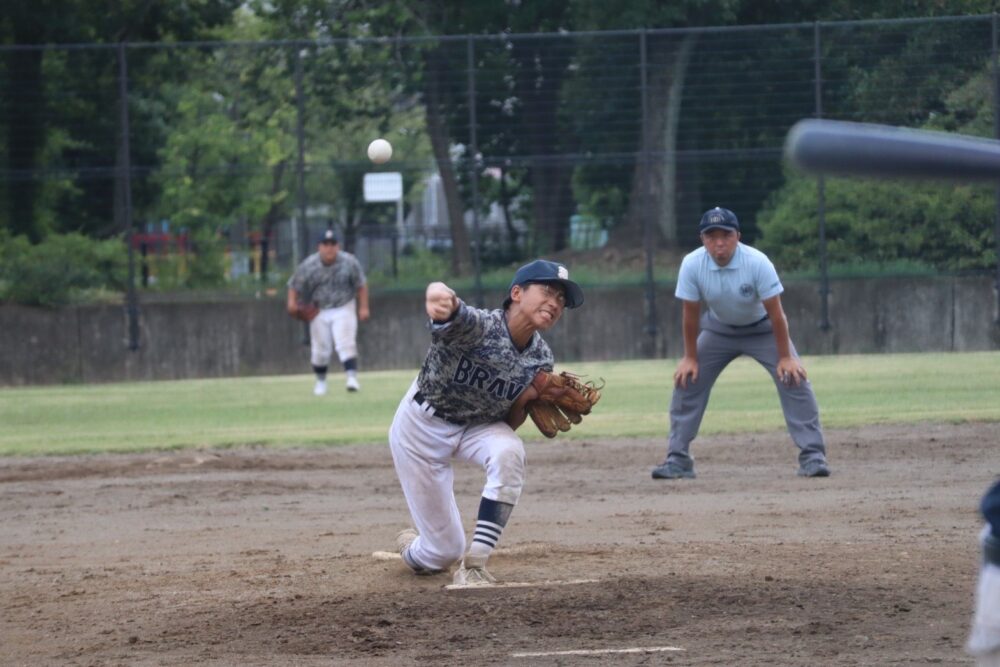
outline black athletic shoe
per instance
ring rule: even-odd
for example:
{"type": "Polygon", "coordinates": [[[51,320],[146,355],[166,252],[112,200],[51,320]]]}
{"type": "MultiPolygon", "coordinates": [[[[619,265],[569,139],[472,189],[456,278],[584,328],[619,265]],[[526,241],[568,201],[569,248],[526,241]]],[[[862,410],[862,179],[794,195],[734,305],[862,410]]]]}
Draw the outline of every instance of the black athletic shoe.
{"type": "Polygon", "coordinates": [[[696,476],[693,468],[686,468],[674,462],[666,462],[656,467],[652,471],[652,479],[694,479],[696,476]]]}
{"type": "Polygon", "coordinates": [[[829,468],[825,461],[819,460],[813,460],[802,464],[798,470],[797,475],[804,477],[829,477],[831,473],[829,468]]]}

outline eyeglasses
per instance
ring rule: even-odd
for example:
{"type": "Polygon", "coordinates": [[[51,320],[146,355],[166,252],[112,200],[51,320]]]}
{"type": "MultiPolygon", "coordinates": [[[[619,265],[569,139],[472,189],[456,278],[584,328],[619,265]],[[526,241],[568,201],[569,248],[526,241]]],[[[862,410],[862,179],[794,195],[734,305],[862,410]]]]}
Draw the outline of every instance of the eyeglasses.
{"type": "Polygon", "coordinates": [[[535,285],[542,291],[546,298],[552,299],[561,305],[565,307],[566,299],[565,291],[561,286],[545,283],[532,283],[535,285]]]}

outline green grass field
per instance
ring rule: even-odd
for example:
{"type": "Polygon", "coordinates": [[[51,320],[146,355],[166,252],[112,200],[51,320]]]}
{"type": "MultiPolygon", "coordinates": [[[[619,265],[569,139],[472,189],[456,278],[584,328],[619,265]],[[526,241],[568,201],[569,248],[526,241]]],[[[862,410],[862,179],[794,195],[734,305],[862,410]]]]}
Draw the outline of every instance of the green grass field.
{"type": "MultiPolygon", "coordinates": [[[[396,407],[416,370],[362,373],[363,391],[353,395],[341,390],[342,375],[331,375],[331,393],[322,398],[313,397],[310,375],[226,379],[0,389],[0,455],[66,454],[261,445],[278,447],[383,442],[396,407]]],[[[817,392],[824,426],[835,428],[878,423],[1000,421],[1000,352],[821,356],[803,359],[817,392]]],[[[560,438],[665,437],[674,359],[658,360],[573,364],[572,370],[607,381],[602,401],[582,425],[560,438]]],[[[701,433],[770,431],[785,428],[777,397],[767,375],[755,362],[742,358],[730,366],[716,384],[701,433]]],[[[520,431],[527,439],[541,439],[529,421],[520,431]]]]}

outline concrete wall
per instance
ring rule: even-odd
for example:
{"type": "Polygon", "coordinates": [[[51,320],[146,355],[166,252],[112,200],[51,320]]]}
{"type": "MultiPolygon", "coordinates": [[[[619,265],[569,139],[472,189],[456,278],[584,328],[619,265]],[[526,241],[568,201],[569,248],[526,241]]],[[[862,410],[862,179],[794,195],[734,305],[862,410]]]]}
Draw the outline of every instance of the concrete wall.
{"type": "MultiPolygon", "coordinates": [[[[0,305],[0,386],[309,373],[308,348],[302,344],[303,326],[285,315],[283,297],[265,299],[211,303],[146,303],[141,306],[141,348],[133,353],[127,350],[127,317],[121,306],[85,306],[54,309],[0,305]]],[[[801,354],[871,353],[992,350],[1000,349],[995,290],[989,277],[969,278],[899,278],[831,281],[830,330],[821,330],[819,284],[811,282],[787,283],[783,301],[796,347],[801,354]]],[[[586,288],[587,305],[577,311],[567,311],[562,321],[546,336],[559,361],[673,358],[682,353],[680,309],[670,286],[661,286],[654,296],[659,331],[652,337],[645,329],[646,301],[644,287],[586,288]]],[[[422,292],[376,292],[371,295],[372,320],[361,325],[359,341],[361,369],[418,368],[428,346],[422,292]]],[[[490,308],[503,300],[500,293],[487,293],[490,308]]]]}

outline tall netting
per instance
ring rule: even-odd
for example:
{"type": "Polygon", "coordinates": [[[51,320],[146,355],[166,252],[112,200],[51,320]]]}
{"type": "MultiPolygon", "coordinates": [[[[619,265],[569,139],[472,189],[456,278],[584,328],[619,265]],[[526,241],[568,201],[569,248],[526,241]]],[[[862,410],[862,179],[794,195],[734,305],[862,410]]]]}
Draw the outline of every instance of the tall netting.
{"type": "Polygon", "coordinates": [[[994,17],[585,33],[350,40],[53,47],[4,47],[0,52],[0,125],[6,157],[0,175],[0,227],[36,240],[49,233],[75,231],[102,238],[127,237],[138,258],[136,280],[149,289],[248,281],[279,286],[297,261],[313,250],[320,232],[332,227],[375,275],[392,282],[414,266],[441,266],[454,275],[472,275],[534,256],[618,246],[686,250],[697,244],[696,225],[701,211],[719,204],[738,212],[748,241],[762,244],[788,267],[809,270],[824,256],[838,262],[863,235],[872,237],[872,260],[919,260],[941,268],[980,268],[988,254],[968,252],[992,244],[994,196],[990,188],[971,189],[954,208],[928,198],[937,186],[887,185],[882,189],[805,178],[787,172],[780,153],[786,132],[800,118],[820,116],[994,136],[994,17]],[[901,237],[890,243],[878,238],[922,208],[928,218],[969,220],[961,231],[930,223],[922,233],[933,239],[932,250],[901,237]],[[369,163],[364,148],[377,136],[394,144],[394,158],[384,166],[369,163]]]}
{"type": "Polygon", "coordinates": [[[0,181],[0,227],[13,233],[29,235],[34,242],[51,231],[74,230],[103,236],[116,231],[115,200],[120,125],[117,58],[115,49],[26,47],[0,50],[0,74],[2,81],[0,100],[0,129],[4,156],[0,181]]]}

